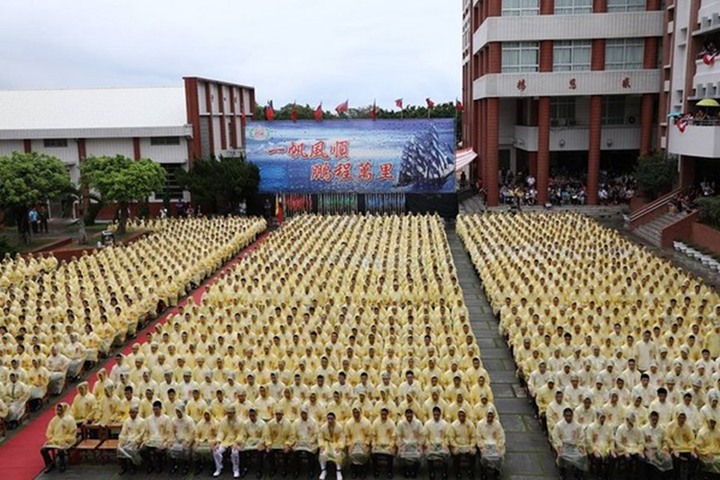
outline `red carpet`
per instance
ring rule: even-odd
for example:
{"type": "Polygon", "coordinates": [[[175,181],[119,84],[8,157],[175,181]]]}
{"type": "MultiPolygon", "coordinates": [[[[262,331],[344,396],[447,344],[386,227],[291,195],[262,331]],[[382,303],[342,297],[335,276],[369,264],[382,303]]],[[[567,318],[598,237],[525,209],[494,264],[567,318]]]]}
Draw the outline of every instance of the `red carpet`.
{"type": "MultiPolygon", "coordinates": [[[[17,435],[0,446],[0,458],[2,462],[1,470],[3,479],[14,480],[25,480],[34,478],[40,474],[44,468],[44,464],[39,452],[45,441],[45,429],[55,412],[54,404],[65,402],[71,404],[76,393],[74,389],[52,402],[53,408],[49,408],[40,416],[23,425],[17,435]]],[[[257,247],[266,237],[267,232],[260,235],[256,241],[242,251],[191,294],[197,304],[208,286],[227,271],[245,255],[257,247]]],[[[138,334],[137,338],[128,343],[122,350],[123,353],[130,353],[132,344],[137,342],[144,343],[147,338],[147,332],[154,328],[158,323],[164,323],[169,315],[176,312],[176,308],[172,308],[138,334]]],[[[103,365],[109,372],[115,362],[114,358],[106,361],[103,365]]],[[[97,378],[94,373],[88,379],[91,389],[97,378]]],[[[180,301],[179,306],[187,303],[187,298],[180,301]]]]}

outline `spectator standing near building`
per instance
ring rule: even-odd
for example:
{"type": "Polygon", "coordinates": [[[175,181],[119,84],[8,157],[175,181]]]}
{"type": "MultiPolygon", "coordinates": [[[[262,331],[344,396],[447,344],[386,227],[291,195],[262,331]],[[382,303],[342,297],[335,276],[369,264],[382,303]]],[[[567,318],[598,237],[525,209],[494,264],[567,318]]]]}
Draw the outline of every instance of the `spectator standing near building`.
{"type": "Polygon", "coordinates": [[[28,214],[28,218],[30,222],[33,234],[37,234],[39,231],[39,215],[35,207],[33,207],[28,214]]]}

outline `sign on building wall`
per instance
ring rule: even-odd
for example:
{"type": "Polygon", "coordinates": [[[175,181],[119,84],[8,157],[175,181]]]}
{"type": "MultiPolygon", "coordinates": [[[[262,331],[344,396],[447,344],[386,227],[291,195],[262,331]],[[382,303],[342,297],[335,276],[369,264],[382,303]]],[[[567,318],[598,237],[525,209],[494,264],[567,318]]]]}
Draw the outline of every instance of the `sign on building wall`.
{"type": "Polygon", "coordinates": [[[455,184],[454,124],[452,119],[409,119],[405,120],[336,120],[320,122],[308,121],[285,121],[256,123],[249,126],[247,137],[247,158],[259,166],[261,178],[260,191],[264,193],[287,192],[301,193],[336,192],[379,193],[383,192],[424,193],[453,192],[455,184]]]}

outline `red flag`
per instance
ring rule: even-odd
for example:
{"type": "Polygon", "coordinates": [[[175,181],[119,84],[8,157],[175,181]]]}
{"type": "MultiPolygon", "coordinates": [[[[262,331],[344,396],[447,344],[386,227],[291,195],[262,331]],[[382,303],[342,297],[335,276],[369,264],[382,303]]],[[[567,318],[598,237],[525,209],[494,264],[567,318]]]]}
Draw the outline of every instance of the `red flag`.
{"type": "Polygon", "coordinates": [[[684,132],[689,123],[689,120],[686,115],[677,119],[675,124],[678,129],[681,133],[685,133],[684,132]]]}
{"type": "Polygon", "coordinates": [[[336,109],[335,109],[338,114],[342,113],[343,112],[347,112],[349,109],[349,99],[344,102],[337,105],[336,109]]]}
{"type": "Polygon", "coordinates": [[[459,100],[456,99],[456,109],[458,112],[462,112],[464,111],[464,107],[463,103],[459,100]]]}
{"type": "Polygon", "coordinates": [[[276,210],[275,212],[277,220],[279,224],[282,224],[284,220],[284,213],[283,200],[282,196],[276,194],[276,210]]]}
{"type": "Polygon", "coordinates": [[[434,108],[435,104],[429,97],[427,98],[426,99],[427,108],[430,110],[431,110],[434,108]]]}
{"type": "Polygon", "coordinates": [[[318,121],[322,121],[323,118],[322,101],[315,110],[314,115],[315,120],[318,121]]]}
{"type": "Polygon", "coordinates": [[[705,52],[703,55],[702,59],[704,64],[709,66],[713,65],[718,54],[717,52],[705,52]]]}
{"type": "Polygon", "coordinates": [[[297,111],[296,104],[294,103],[291,109],[291,118],[292,122],[296,122],[297,120],[297,111]]]}
{"type": "Polygon", "coordinates": [[[265,109],[266,121],[270,121],[274,120],[275,114],[272,101],[269,101],[268,104],[265,109]]]}
{"type": "Polygon", "coordinates": [[[374,121],[375,121],[377,117],[376,100],[375,102],[374,100],[373,105],[370,111],[370,118],[374,121]]]}
{"type": "Polygon", "coordinates": [[[395,104],[397,108],[403,109],[403,99],[401,98],[395,100],[395,104]]]}

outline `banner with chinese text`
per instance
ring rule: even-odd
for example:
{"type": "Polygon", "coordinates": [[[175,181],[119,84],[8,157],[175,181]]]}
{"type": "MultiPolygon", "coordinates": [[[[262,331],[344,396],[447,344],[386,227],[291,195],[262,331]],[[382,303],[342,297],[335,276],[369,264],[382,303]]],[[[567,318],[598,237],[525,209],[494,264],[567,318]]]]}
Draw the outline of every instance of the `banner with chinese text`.
{"type": "Polygon", "coordinates": [[[303,121],[295,123],[288,121],[250,123],[247,132],[247,158],[258,165],[261,177],[260,192],[267,193],[283,192],[306,193],[336,192],[377,193],[388,192],[407,193],[434,193],[453,192],[455,179],[454,124],[453,119],[410,119],[406,120],[338,120],[321,122],[303,121]]]}

